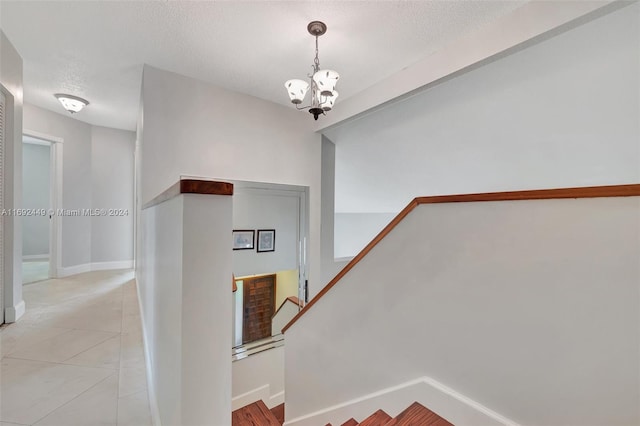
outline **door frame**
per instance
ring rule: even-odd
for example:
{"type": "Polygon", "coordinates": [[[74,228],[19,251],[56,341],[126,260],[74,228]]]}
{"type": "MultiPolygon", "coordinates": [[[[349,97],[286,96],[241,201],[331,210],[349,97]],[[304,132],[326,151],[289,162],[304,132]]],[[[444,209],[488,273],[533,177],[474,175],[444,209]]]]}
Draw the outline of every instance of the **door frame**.
{"type": "Polygon", "coordinates": [[[309,233],[309,187],[297,185],[235,180],[231,180],[236,186],[234,189],[235,193],[241,193],[259,195],[276,195],[297,198],[298,208],[297,251],[296,255],[297,259],[298,279],[298,297],[302,304],[301,308],[305,305],[308,300],[307,288],[308,272],[308,253],[309,249],[308,245],[309,233]]]}
{"type": "Polygon", "coordinates": [[[27,129],[23,129],[23,136],[27,136],[42,140],[50,143],[50,200],[51,204],[48,213],[51,219],[50,228],[49,250],[50,254],[49,263],[49,278],[58,278],[62,268],[62,222],[61,218],[57,213],[63,206],[62,196],[63,190],[63,138],[34,131],[27,129]]]}

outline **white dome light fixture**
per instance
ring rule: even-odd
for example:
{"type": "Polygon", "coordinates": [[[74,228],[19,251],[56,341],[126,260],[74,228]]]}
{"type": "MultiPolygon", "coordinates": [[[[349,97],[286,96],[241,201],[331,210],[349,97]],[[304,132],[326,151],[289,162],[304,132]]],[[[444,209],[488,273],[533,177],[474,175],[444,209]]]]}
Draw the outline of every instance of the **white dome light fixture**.
{"type": "Polygon", "coordinates": [[[326,33],[327,27],[322,21],[313,21],[308,24],[307,29],[310,34],[315,37],[315,46],[316,44],[314,64],[312,65],[313,73],[309,75],[310,83],[297,79],[289,80],[284,84],[287,90],[291,101],[300,110],[308,109],[316,121],[319,115],[332,109],[338,94],[335,88],[340,75],[336,71],[327,69],[320,69],[318,54],[318,37],[326,33]],[[303,101],[309,88],[311,91],[311,105],[303,107],[299,106],[303,101]]]}
{"type": "Polygon", "coordinates": [[[69,113],[73,114],[78,112],[82,110],[85,106],[90,105],[88,101],[82,98],[76,96],[65,94],[55,94],[54,96],[60,101],[63,106],[69,113]]]}

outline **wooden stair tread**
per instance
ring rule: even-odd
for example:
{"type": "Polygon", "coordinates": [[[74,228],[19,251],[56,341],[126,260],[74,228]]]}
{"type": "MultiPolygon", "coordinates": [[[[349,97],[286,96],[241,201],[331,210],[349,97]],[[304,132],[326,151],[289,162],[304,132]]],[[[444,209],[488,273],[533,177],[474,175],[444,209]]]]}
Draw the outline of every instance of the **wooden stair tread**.
{"type": "Polygon", "coordinates": [[[342,424],[341,426],[358,426],[359,423],[354,419],[352,418],[342,424]]]}
{"type": "Polygon", "coordinates": [[[282,425],[267,407],[262,400],[260,400],[232,412],[232,426],[280,426],[282,425]]]}
{"type": "Polygon", "coordinates": [[[285,414],[285,408],[284,403],[281,404],[276,406],[270,409],[274,416],[278,421],[281,426],[284,422],[285,414]]]}
{"type": "Polygon", "coordinates": [[[382,426],[388,424],[386,423],[393,419],[387,413],[380,409],[358,424],[361,426],[382,426]]]}
{"type": "Polygon", "coordinates": [[[425,426],[453,426],[451,423],[417,402],[416,401],[392,420],[383,426],[412,426],[416,425],[425,426]]]}

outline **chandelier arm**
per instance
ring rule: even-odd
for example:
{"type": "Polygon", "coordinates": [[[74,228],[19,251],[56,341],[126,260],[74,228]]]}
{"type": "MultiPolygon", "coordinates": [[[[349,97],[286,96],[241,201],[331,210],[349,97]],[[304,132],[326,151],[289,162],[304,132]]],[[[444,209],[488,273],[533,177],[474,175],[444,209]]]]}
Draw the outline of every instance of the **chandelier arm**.
{"type": "Polygon", "coordinates": [[[311,105],[303,107],[301,107],[297,105],[295,105],[297,110],[305,110],[311,108],[311,105]]]}

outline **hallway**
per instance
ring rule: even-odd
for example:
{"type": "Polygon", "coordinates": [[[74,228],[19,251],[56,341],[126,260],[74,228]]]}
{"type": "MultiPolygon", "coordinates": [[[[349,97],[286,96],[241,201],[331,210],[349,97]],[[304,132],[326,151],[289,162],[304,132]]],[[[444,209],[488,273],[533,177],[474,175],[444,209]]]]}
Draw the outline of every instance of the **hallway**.
{"type": "Polygon", "coordinates": [[[16,323],[3,326],[0,330],[0,346],[2,357],[0,376],[0,426],[27,425],[86,425],[151,426],[146,379],[141,323],[135,283],[132,271],[101,271],[39,282],[24,287],[24,298],[27,308],[25,315],[16,323]]]}

